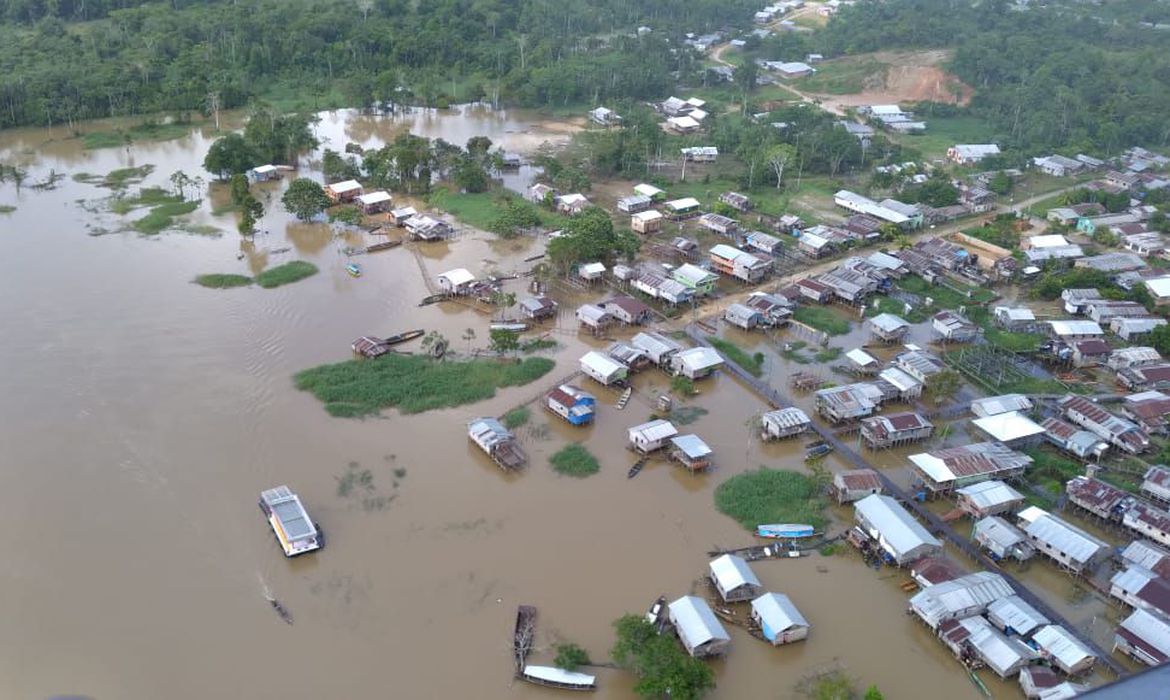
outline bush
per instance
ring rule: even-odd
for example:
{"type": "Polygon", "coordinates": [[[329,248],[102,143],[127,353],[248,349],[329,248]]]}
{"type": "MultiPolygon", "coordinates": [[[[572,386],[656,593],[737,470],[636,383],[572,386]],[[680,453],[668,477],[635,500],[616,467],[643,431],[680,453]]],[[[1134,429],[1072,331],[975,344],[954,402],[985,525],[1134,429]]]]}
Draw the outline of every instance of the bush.
{"type": "Polygon", "coordinates": [[[815,483],[809,476],[793,471],[762,468],[757,471],[736,475],[718,486],[714,495],[717,509],[735,520],[745,527],[754,530],[757,525],[771,523],[806,523],[818,528],[825,526],[826,520],[822,512],[826,502],[819,497],[815,483]]]}
{"type": "Polygon", "coordinates": [[[502,422],[507,429],[512,430],[525,424],[530,420],[531,413],[527,406],[523,406],[510,411],[503,416],[502,422]]]}
{"type": "Polygon", "coordinates": [[[195,278],[195,282],[203,287],[221,289],[238,287],[251,285],[253,281],[251,277],[242,275],[221,273],[213,273],[200,275],[195,278]]]}
{"type": "Polygon", "coordinates": [[[714,685],[714,674],[710,667],[701,661],[687,655],[671,635],[659,635],[653,625],[640,615],[625,615],[614,623],[617,638],[611,655],[618,666],[632,671],[639,679],[633,691],[642,698],[663,698],[668,692],[673,700],[696,700],[714,685]]]}
{"type": "Polygon", "coordinates": [[[567,446],[550,457],[550,461],[555,471],[564,475],[582,478],[598,472],[600,467],[598,461],[588,450],[578,443],[574,443],[567,446]]]}
{"type": "Polygon", "coordinates": [[[304,261],[292,261],[261,272],[256,278],[257,284],[265,289],[278,287],[296,282],[314,275],[318,272],[318,268],[311,263],[304,261]]]}
{"type": "Polygon", "coordinates": [[[556,644],[556,656],[553,663],[557,667],[567,671],[573,671],[580,666],[590,664],[590,659],[587,652],[578,645],[571,643],[556,644]]]}

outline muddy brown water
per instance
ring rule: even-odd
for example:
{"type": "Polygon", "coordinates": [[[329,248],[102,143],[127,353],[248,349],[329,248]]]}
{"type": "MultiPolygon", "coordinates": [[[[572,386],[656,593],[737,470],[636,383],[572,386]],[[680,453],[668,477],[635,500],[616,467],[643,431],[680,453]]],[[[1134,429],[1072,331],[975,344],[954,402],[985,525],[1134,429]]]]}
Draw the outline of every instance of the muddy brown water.
{"type": "MultiPolygon", "coordinates": [[[[69,692],[101,698],[549,697],[552,691],[517,684],[511,677],[510,634],[517,603],[540,607],[536,661],[550,663],[556,640],[575,641],[603,660],[613,642],[611,621],[626,612],[641,613],[658,595],[681,596],[705,573],[709,547],[751,545],[749,534],[713,508],[712,490],[724,479],[759,465],[803,469],[801,442],[762,445],[747,427],[764,406],[729,375],[702,382],[693,404],[709,411],[684,430],[701,434],[716,450],[717,469],[695,477],[658,461],[630,481],[624,430],[650,416],[649,401],[668,379],[652,371],[638,377],[636,399],[620,413],[603,388],[597,425],[579,431],[534,408],[531,423],[518,431],[533,459],[525,473],[505,476],[467,441],[464,424],[470,417],[498,414],[545,391],[599,341],[576,335],[569,313],[582,295],[565,296],[553,372],[546,379],[476,405],[405,417],[393,411],[365,421],[332,419],[312,396],[295,390],[290,376],[311,365],[348,359],[352,338],[418,327],[439,330],[465,351],[464,329],[476,330],[475,347],[486,344],[488,317],[454,305],[415,306],[428,292],[422,276],[453,268],[509,272],[542,249],[539,241],[500,243],[466,232],[450,243],[363,256],[360,280],[345,274],[344,244],[325,225],[292,223],[274,203],[253,243],[241,243],[230,215],[214,215],[208,201],[190,220],[225,231],[218,237],[178,233],[85,235],[124,227],[128,220],[91,206],[110,192],[68,179],[46,192],[0,184],[0,203],[18,207],[0,218],[0,314],[5,331],[0,350],[0,544],[7,556],[0,599],[0,697],[34,698],[69,692]],[[297,490],[329,539],[323,551],[291,561],[284,559],[255,503],[259,491],[284,482],[297,490]],[[313,261],[322,273],[286,288],[213,291],[189,283],[200,272],[250,273],[295,258],[313,261]],[[604,465],[600,474],[580,481],[553,473],[546,457],[568,441],[583,441],[604,465]],[[342,498],[337,487],[353,462],[373,475],[372,493],[342,498]],[[296,619],[290,628],[264,601],[266,592],[280,599],[296,619]]],[[[834,665],[893,698],[978,697],[966,674],[924,627],[905,614],[904,572],[871,570],[847,554],[758,564],[755,569],[768,589],[789,594],[813,625],[809,640],[776,650],[733,628],[733,653],[716,663],[717,698],[790,697],[802,676],[834,665]]],[[[50,171],[103,173],[137,164],[156,166],[144,185],[162,185],[173,170],[195,174],[213,134],[198,130],[177,141],[87,152],[61,132],[26,130],[0,134],[0,161],[26,163],[32,182],[50,171]]],[[[384,120],[326,113],[317,131],[335,149],[354,138],[370,146],[404,127],[459,143],[478,133],[518,150],[565,135],[527,115],[472,112],[384,120]]],[[[632,698],[630,675],[602,669],[599,698],[632,698]]],[[[769,369],[776,383],[790,369],[778,355],[769,369]]],[[[998,697],[1019,694],[984,675],[998,697]]],[[[891,451],[877,460],[892,469],[905,462],[891,451]]],[[[275,203],[282,184],[264,190],[275,203]]],[[[838,528],[851,512],[835,509],[838,528]]]]}

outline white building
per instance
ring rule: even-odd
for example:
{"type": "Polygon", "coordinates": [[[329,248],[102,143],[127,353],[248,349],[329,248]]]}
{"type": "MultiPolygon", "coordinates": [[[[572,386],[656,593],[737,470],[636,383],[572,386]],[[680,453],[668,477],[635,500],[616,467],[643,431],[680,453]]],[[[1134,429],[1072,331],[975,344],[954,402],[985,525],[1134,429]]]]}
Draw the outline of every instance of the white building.
{"type": "Polygon", "coordinates": [[[894,562],[901,566],[920,558],[940,552],[942,547],[941,542],[934,537],[907,511],[894,498],[875,493],[855,503],[855,518],[859,525],[887,554],[894,562]]]}
{"type": "Polygon", "coordinates": [[[709,562],[709,578],[725,602],[734,602],[751,599],[759,596],[763,589],[762,585],[746,561],[741,557],[731,554],[725,554],[709,562]]]}
{"type": "Polygon", "coordinates": [[[669,619],[690,656],[698,658],[724,654],[730,646],[731,640],[725,629],[714,615],[706,601],[696,596],[684,596],[668,604],[669,619]]]}

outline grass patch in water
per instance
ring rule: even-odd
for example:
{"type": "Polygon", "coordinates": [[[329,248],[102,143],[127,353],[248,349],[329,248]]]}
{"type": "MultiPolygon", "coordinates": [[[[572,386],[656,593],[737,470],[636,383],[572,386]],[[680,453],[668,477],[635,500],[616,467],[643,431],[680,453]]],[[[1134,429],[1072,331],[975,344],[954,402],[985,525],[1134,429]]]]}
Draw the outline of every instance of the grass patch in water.
{"type": "Polygon", "coordinates": [[[745,350],[734,343],[715,336],[708,335],[706,340],[716,349],[733,362],[754,376],[762,376],[764,357],[762,353],[751,355],[745,350]]]}
{"type": "Polygon", "coordinates": [[[117,169],[103,176],[83,172],[74,174],[71,178],[76,182],[116,189],[121,189],[131,184],[136,184],[142,181],[154,171],[155,166],[151,164],[141,166],[117,169]]]}
{"type": "Polygon", "coordinates": [[[596,458],[585,448],[579,444],[574,443],[565,447],[550,457],[550,462],[554,470],[565,475],[580,478],[586,477],[599,471],[600,466],[596,458]]]}
{"type": "Polygon", "coordinates": [[[494,396],[497,388],[526,385],[547,374],[556,363],[546,358],[526,358],[517,362],[504,362],[492,359],[480,359],[463,362],[440,362],[421,356],[389,354],[372,360],[354,360],[311,368],[294,375],[295,387],[310,392],[325,404],[325,410],[335,417],[359,417],[377,414],[382,409],[394,407],[407,414],[474,403],[494,396]]]}
{"type": "Polygon", "coordinates": [[[219,273],[201,274],[195,278],[195,283],[207,288],[222,289],[239,287],[251,285],[253,281],[251,277],[235,274],[219,273]]]}
{"type": "Polygon", "coordinates": [[[177,201],[156,206],[145,216],[133,222],[133,230],[145,235],[155,235],[173,226],[175,218],[195,211],[200,205],[200,201],[177,201]]]}
{"type": "Polygon", "coordinates": [[[502,417],[502,422],[507,429],[513,430],[527,423],[531,416],[531,411],[525,406],[521,406],[508,412],[502,417]]]}
{"type": "Polygon", "coordinates": [[[132,126],[128,129],[122,129],[111,131],[97,131],[87,133],[81,136],[85,150],[93,150],[105,148],[122,147],[134,142],[154,142],[178,139],[187,135],[192,129],[191,124],[173,123],[166,124],[153,122],[148,122],[132,126]]]}
{"type": "Polygon", "coordinates": [[[684,406],[672,409],[667,417],[670,421],[676,425],[688,425],[695,422],[701,417],[708,414],[708,410],[701,407],[693,406],[684,406]]]}
{"type": "Polygon", "coordinates": [[[808,364],[812,361],[800,352],[807,346],[807,342],[798,340],[788,343],[781,349],[780,354],[784,359],[801,364],[808,364]]]}
{"type": "Polygon", "coordinates": [[[838,347],[826,347],[814,355],[815,361],[819,363],[826,363],[834,361],[840,357],[844,352],[842,348],[838,347]]]}
{"type": "Polygon", "coordinates": [[[110,211],[116,214],[125,215],[136,209],[146,207],[156,207],[171,204],[184,203],[184,198],[174,195],[161,188],[141,188],[136,195],[116,197],[110,202],[110,211]]]}
{"type": "Polygon", "coordinates": [[[757,525],[775,523],[799,523],[811,525],[820,530],[825,524],[826,519],[822,512],[826,504],[817,492],[813,479],[806,475],[795,471],[762,468],[757,471],[736,475],[721,484],[715,489],[714,498],[717,509],[752,531],[757,525]]]}
{"type": "Polygon", "coordinates": [[[318,268],[311,263],[304,261],[292,261],[261,272],[255,279],[259,286],[268,289],[294,283],[317,274],[318,268]]]}
{"type": "Polygon", "coordinates": [[[16,207],[9,205],[0,205],[0,214],[9,214],[16,211],[16,207]]]}
{"type": "Polygon", "coordinates": [[[558,343],[554,340],[546,338],[536,338],[527,341],[521,342],[519,348],[520,351],[526,354],[557,347],[558,343]]]}
{"type": "Polygon", "coordinates": [[[801,306],[795,310],[793,318],[797,321],[813,328],[834,336],[847,334],[851,328],[850,322],[828,308],[805,306],[801,306]]]}

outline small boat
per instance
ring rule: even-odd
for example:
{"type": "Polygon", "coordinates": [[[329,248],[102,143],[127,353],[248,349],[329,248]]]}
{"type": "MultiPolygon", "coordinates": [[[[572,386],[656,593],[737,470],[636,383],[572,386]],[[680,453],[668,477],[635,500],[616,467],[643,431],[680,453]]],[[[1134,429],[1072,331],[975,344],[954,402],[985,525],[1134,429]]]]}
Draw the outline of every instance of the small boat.
{"type": "Polygon", "coordinates": [[[287,557],[292,557],[319,549],[323,544],[323,539],[318,529],[309,517],[298,496],[285,485],[262,491],[259,506],[266,516],[276,537],[287,557]]]}
{"type": "Polygon", "coordinates": [[[385,345],[395,345],[407,342],[422,336],[426,333],[424,329],[413,329],[386,337],[383,341],[385,345]]]}
{"type": "Polygon", "coordinates": [[[371,245],[366,248],[366,252],[369,253],[392,249],[402,245],[402,240],[393,240],[390,241],[378,243],[371,245]]]}
{"type": "Polygon", "coordinates": [[[448,295],[442,294],[434,294],[424,298],[418,305],[423,306],[439,302],[444,300],[448,298],[448,295]]]}
{"type": "Polygon", "coordinates": [[[523,669],[521,676],[523,680],[542,686],[571,690],[596,690],[596,676],[575,672],[566,671],[556,667],[546,666],[526,665],[523,669]]]}
{"type": "Polygon", "coordinates": [[[643,458],[639,460],[629,469],[627,477],[629,479],[635,477],[643,468],[647,462],[647,458],[643,458]]]}
{"type": "Polygon", "coordinates": [[[817,534],[813,526],[804,524],[766,524],[757,526],[756,535],[760,537],[770,538],[787,539],[806,538],[811,537],[817,534]]]}
{"type": "Polygon", "coordinates": [[[807,450],[805,456],[806,461],[819,459],[833,451],[833,447],[828,444],[821,444],[807,450]]]}
{"type": "Polygon", "coordinates": [[[350,263],[345,266],[346,271],[353,277],[360,277],[362,273],[361,267],[355,263],[350,263]]]}
{"type": "Polygon", "coordinates": [[[289,625],[293,625],[293,619],[291,614],[276,598],[268,598],[269,602],[274,610],[283,621],[289,625]]]}
{"type": "Polygon", "coordinates": [[[667,602],[665,596],[660,596],[650,607],[647,612],[646,617],[647,622],[655,626],[656,630],[661,634],[667,620],[667,602]]]}
{"type": "Polygon", "coordinates": [[[490,324],[489,329],[492,331],[505,331],[519,333],[528,329],[528,324],[523,322],[501,321],[503,322],[494,322],[490,324]]]}

